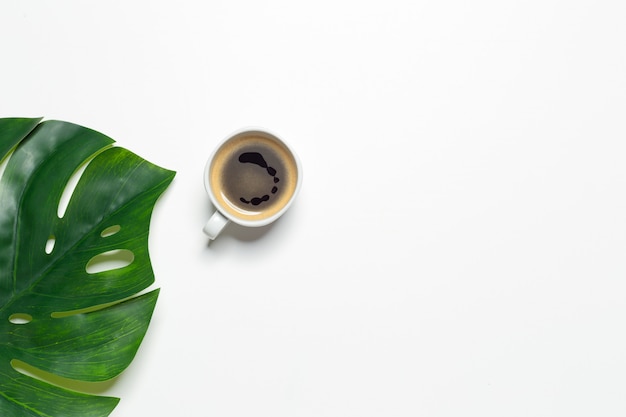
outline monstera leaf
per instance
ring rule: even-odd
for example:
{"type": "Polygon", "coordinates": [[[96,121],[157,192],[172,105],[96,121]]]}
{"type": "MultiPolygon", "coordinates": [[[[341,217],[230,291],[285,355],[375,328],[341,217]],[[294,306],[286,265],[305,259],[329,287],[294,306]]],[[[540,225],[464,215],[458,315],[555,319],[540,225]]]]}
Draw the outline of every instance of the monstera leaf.
{"type": "Polygon", "coordinates": [[[147,329],[158,295],[158,290],[143,292],[155,281],[148,254],[148,236],[150,217],[157,199],[173,179],[174,173],[151,164],[125,149],[113,146],[113,140],[98,132],[66,122],[35,119],[0,119],[0,159],[5,163],[0,181],[0,417],[40,416],[71,417],[108,416],[118,403],[117,398],[81,393],[50,380],[46,375],[56,376],[61,381],[79,380],[93,382],[111,379],[124,370],[134,357],[147,329]],[[80,173],[80,177],[66,206],[61,203],[71,182],[80,173]]]}

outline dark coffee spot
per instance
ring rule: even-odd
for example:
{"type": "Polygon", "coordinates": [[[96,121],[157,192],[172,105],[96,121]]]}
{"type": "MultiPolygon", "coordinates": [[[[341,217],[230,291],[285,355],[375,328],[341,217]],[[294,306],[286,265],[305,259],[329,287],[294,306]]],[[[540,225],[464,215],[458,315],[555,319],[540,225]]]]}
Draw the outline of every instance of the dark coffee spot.
{"type": "MultiPolygon", "coordinates": [[[[240,163],[251,163],[259,166],[266,169],[269,175],[273,177],[274,184],[280,180],[274,176],[277,172],[275,168],[269,166],[261,154],[257,152],[245,152],[240,155],[238,159],[240,163]]],[[[249,201],[243,197],[240,197],[240,201],[246,204],[251,204],[255,206],[259,205],[263,202],[268,201],[270,197],[267,194],[262,197],[254,197],[249,201]]],[[[273,195],[278,191],[278,187],[273,187],[271,191],[273,195]]]]}
{"type": "Polygon", "coordinates": [[[255,206],[260,204],[265,201],[268,201],[269,199],[269,195],[265,195],[261,198],[257,197],[252,198],[251,203],[255,206]]]}
{"type": "Polygon", "coordinates": [[[264,168],[268,168],[267,162],[265,160],[261,154],[257,152],[244,152],[246,153],[242,153],[239,157],[239,162],[244,163],[252,163],[260,166],[264,168]]]}

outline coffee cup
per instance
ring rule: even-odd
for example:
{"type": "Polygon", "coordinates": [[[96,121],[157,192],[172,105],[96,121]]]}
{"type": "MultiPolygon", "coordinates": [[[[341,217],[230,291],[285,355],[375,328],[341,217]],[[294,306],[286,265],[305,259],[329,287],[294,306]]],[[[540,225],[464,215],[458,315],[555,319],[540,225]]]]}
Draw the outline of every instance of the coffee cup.
{"type": "Polygon", "coordinates": [[[284,214],[293,202],[301,187],[302,181],[302,169],[300,160],[290,146],[276,135],[264,129],[258,128],[247,128],[235,132],[227,137],[216,147],[207,161],[204,172],[204,186],[215,209],[202,230],[211,240],[215,239],[226,225],[232,222],[242,226],[257,227],[268,225],[284,214]]]}

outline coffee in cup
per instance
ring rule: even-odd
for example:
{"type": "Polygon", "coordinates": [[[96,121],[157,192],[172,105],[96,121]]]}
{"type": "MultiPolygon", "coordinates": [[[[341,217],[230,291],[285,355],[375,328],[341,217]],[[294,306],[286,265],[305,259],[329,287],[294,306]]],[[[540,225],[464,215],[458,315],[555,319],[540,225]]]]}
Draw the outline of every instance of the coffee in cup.
{"type": "Polygon", "coordinates": [[[241,225],[254,227],[266,225],[277,219],[288,209],[299,190],[302,179],[301,165],[297,156],[285,142],[266,130],[255,128],[250,128],[232,134],[217,147],[207,162],[204,174],[205,187],[216,210],[205,226],[204,231],[211,239],[215,239],[225,225],[230,221],[241,225]]]}

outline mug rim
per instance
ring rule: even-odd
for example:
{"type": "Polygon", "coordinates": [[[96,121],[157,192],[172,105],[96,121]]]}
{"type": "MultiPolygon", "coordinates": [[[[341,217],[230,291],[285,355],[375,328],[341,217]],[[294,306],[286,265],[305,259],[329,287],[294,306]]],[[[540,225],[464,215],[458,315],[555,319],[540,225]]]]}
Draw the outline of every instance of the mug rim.
{"type": "Polygon", "coordinates": [[[272,131],[262,127],[256,126],[248,126],[236,130],[227,135],[214,147],[205,164],[204,173],[204,183],[205,189],[215,209],[228,220],[240,225],[250,227],[259,227],[267,225],[273,222],[283,215],[292,204],[300,190],[302,181],[302,165],[298,155],[291,146],[278,135],[272,131]],[[218,201],[211,189],[209,177],[209,173],[212,161],[219,150],[224,144],[238,136],[247,133],[259,133],[267,136],[283,145],[293,157],[296,167],[297,174],[296,185],[293,193],[285,205],[273,215],[266,218],[254,220],[248,220],[237,217],[226,210],[218,201]]]}

